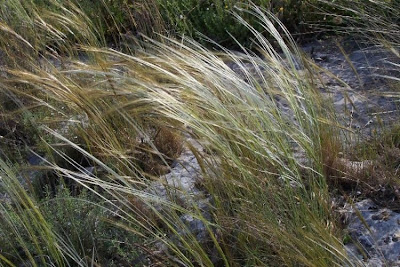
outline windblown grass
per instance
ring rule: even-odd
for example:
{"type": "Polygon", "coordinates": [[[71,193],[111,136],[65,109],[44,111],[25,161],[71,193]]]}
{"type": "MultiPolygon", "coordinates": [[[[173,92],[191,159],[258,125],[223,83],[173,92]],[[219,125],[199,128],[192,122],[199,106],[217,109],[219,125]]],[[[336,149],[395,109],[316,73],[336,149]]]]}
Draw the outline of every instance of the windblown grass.
{"type": "MultiPolygon", "coordinates": [[[[10,198],[10,206],[2,205],[1,220],[13,231],[16,242],[10,251],[0,251],[0,258],[5,264],[29,262],[34,266],[45,264],[57,266],[107,264],[143,264],[148,257],[150,264],[193,266],[286,265],[326,266],[354,264],[344,250],[326,182],[327,149],[335,146],[335,137],[326,122],[334,118],[322,111],[321,100],[314,85],[312,73],[308,71],[294,42],[279,20],[264,10],[254,7],[248,12],[260,21],[260,25],[280,47],[273,47],[270,41],[244,21],[237,17],[253,34],[257,44],[258,54],[243,49],[239,54],[228,50],[215,54],[189,38],[179,41],[164,37],[159,41],[147,39],[146,49],[128,53],[106,48],[90,25],[71,43],[59,42],[57,46],[75,56],[80,52],[91,56],[82,61],[71,57],[58,67],[54,52],[42,54],[43,64],[34,57],[25,57],[28,68],[20,64],[21,51],[39,52],[35,41],[47,46],[47,40],[71,40],[53,28],[59,25],[73,33],[87,23],[86,17],[73,7],[66,9],[60,8],[65,16],[49,16],[50,20],[43,25],[43,33],[32,40],[3,21],[0,28],[11,38],[1,43],[11,61],[0,84],[1,88],[24,100],[31,113],[39,117],[35,120],[40,128],[36,136],[48,150],[46,154],[48,169],[53,172],[56,186],[54,202],[63,200],[61,188],[73,183],[86,191],[108,211],[94,219],[111,222],[111,231],[124,231],[132,239],[111,241],[124,242],[138,239],[137,247],[141,254],[133,259],[125,254],[135,254],[131,246],[114,252],[126,261],[114,261],[97,252],[98,245],[79,241],[68,243],[68,231],[57,229],[56,222],[43,216],[49,210],[43,199],[36,198],[34,190],[27,190],[3,161],[0,187],[10,198]],[[188,137],[201,144],[201,150],[189,142],[184,145],[190,148],[201,166],[201,178],[198,183],[209,200],[206,212],[189,192],[181,192],[158,176],[163,172],[148,170],[143,162],[166,170],[182,149],[181,143],[188,137]],[[182,215],[189,214],[204,226],[206,241],[199,239],[182,219],[182,215]],[[167,197],[155,193],[151,189],[155,183],[163,183],[167,197]],[[82,159],[97,168],[89,174],[82,159]],[[75,157],[65,151],[64,147],[72,148],[81,156],[75,157]],[[177,195],[184,195],[187,202],[183,204],[177,195]],[[236,73],[227,64],[237,64],[236,73]],[[5,48],[12,43],[16,49],[5,48]],[[59,159],[53,161],[51,155],[59,159]]],[[[36,11],[23,15],[34,25],[40,21],[41,16],[36,11]]],[[[0,233],[0,240],[7,236],[0,233]]]]}

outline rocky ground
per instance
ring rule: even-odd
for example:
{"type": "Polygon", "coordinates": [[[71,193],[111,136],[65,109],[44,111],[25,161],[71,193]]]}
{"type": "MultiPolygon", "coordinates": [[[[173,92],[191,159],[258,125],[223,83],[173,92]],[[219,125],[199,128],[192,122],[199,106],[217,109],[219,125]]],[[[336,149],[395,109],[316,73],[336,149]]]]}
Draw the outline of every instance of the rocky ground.
{"type": "Polygon", "coordinates": [[[349,238],[346,248],[349,254],[353,256],[355,261],[358,260],[365,263],[368,266],[400,266],[400,213],[396,213],[389,209],[380,207],[369,199],[365,199],[347,207],[344,211],[349,215],[347,229],[349,238]]]}
{"type": "Polygon", "coordinates": [[[320,85],[320,89],[323,95],[331,98],[334,104],[335,108],[342,117],[341,119],[345,126],[349,127],[354,130],[366,134],[370,134],[371,130],[377,126],[377,124],[390,125],[399,118],[399,101],[387,92],[393,92],[392,83],[383,76],[391,76],[400,77],[398,66],[392,65],[400,63],[400,59],[383,47],[363,44],[354,40],[346,38],[334,40],[330,39],[324,40],[317,40],[307,44],[302,47],[303,51],[311,57],[317,65],[323,68],[319,73],[323,79],[323,84],[320,85]]]}
{"type": "MultiPolygon", "coordinates": [[[[373,130],[380,127],[376,126],[389,126],[398,121],[399,117],[399,104],[398,97],[391,97],[390,93],[395,89],[392,82],[383,76],[389,76],[400,77],[398,67],[392,64],[399,64],[399,58],[381,47],[361,45],[353,40],[343,40],[336,43],[331,40],[315,41],[304,46],[304,51],[320,66],[330,72],[321,71],[320,73],[326,83],[320,86],[321,92],[332,99],[336,110],[342,115],[341,120],[344,126],[349,127],[358,134],[369,136],[373,130]]],[[[370,199],[366,199],[355,203],[346,203],[345,213],[348,219],[346,229],[351,239],[346,247],[350,255],[353,255],[355,263],[358,259],[367,266],[400,266],[400,213],[379,206],[370,199]]]]}

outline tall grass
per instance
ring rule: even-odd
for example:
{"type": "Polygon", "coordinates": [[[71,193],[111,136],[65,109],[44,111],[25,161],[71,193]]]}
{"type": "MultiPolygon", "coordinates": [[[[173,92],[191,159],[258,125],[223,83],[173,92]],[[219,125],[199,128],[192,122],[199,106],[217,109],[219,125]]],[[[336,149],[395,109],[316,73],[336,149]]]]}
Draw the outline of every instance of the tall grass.
{"type": "MultiPolygon", "coordinates": [[[[269,40],[238,16],[238,20],[253,33],[258,54],[244,49],[238,54],[223,48],[217,55],[191,39],[175,40],[164,36],[161,41],[147,39],[146,49],[130,53],[106,48],[85,15],[73,6],[59,6],[63,16],[45,12],[51,20],[40,24],[42,15],[34,10],[28,15],[17,1],[12,1],[31,25],[42,25],[40,35],[31,34],[24,36],[25,30],[10,27],[10,21],[2,22],[1,31],[10,37],[1,43],[12,63],[7,65],[5,77],[0,82],[2,88],[23,99],[37,119],[38,138],[47,149],[47,165],[55,174],[56,184],[60,187],[73,183],[88,191],[110,213],[99,215],[98,219],[111,223],[113,229],[121,229],[139,243],[134,244],[152,264],[192,266],[287,265],[325,266],[354,264],[343,248],[340,230],[336,224],[325,175],[326,149],[336,137],[327,133],[330,126],[323,123],[328,115],[322,111],[321,100],[313,82],[313,74],[305,64],[293,40],[282,24],[270,13],[254,6],[247,12],[258,20],[263,31],[268,32],[269,40]],[[207,212],[189,192],[179,190],[145,168],[142,162],[150,162],[169,168],[169,163],[180,153],[163,150],[156,140],[160,128],[174,136],[190,137],[201,145],[201,150],[189,142],[185,146],[190,148],[201,166],[201,178],[197,184],[209,198],[207,212]],[[35,42],[47,44],[48,40],[56,40],[58,49],[91,54],[87,60],[68,59],[60,68],[51,59],[42,64],[33,57],[26,57],[27,68],[20,64],[21,52],[40,53],[35,42]],[[182,218],[182,214],[189,214],[204,225],[206,241],[197,238],[182,218]],[[72,34],[79,29],[81,36],[68,44],[70,37],[57,30],[57,24],[72,34]],[[151,190],[155,182],[163,183],[167,197],[160,196],[151,190]],[[81,158],[97,168],[95,172],[88,173],[81,158]],[[235,63],[239,71],[233,71],[226,62],[235,63]],[[65,147],[72,148],[79,156],[67,153],[65,147]],[[178,195],[187,195],[185,204],[178,195]],[[6,48],[12,43],[15,48],[6,48]]],[[[16,244],[11,251],[0,251],[0,258],[5,264],[29,262],[34,266],[45,264],[58,266],[106,264],[112,262],[96,252],[96,244],[84,248],[83,242],[67,242],[66,231],[57,229],[57,222],[44,218],[46,205],[35,197],[34,190],[27,190],[3,161],[1,189],[11,198],[9,207],[2,206],[1,219],[14,233],[16,244]]],[[[124,265],[145,264],[140,255],[132,259],[124,265]]],[[[125,247],[122,253],[137,253],[125,247]]],[[[53,201],[61,201],[58,190],[53,201]]]]}

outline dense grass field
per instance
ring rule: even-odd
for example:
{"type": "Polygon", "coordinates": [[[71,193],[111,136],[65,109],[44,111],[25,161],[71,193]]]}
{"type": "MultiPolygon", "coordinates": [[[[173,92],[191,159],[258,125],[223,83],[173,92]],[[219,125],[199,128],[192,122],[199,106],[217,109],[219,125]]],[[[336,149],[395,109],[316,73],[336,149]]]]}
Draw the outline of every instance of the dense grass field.
{"type": "MultiPolygon", "coordinates": [[[[337,111],[320,93],[317,86],[321,71],[313,61],[299,49],[299,45],[321,38],[351,37],[361,43],[387,51],[399,60],[400,27],[399,22],[400,2],[395,0],[361,1],[287,0],[228,1],[224,0],[189,1],[67,0],[0,0],[0,266],[363,266],[363,262],[348,254],[343,245],[349,241],[337,199],[350,203],[372,195],[375,189],[384,187],[395,196],[399,188],[400,133],[398,124],[378,127],[370,137],[360,135],[339,122],[337,111]],[[344,163],[343,158],[374,161],[375,167],[355,172],[344,163]],[[182,180],[178,187],[172,181],[182,180]]],[[[392,61],[393,71],[383,77],[391,85],[384,94],[399,100],[399,64],[392,61]]]]}

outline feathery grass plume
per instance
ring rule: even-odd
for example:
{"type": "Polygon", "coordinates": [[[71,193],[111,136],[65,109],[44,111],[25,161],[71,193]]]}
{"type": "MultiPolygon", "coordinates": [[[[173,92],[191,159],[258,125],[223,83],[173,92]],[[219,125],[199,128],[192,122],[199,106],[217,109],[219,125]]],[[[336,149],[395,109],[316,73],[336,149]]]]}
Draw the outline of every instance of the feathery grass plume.
{"type": "Polygon", "coordinates": [[[84,13],[72,2],[63,3],[55,0],[49,0],[46,5],[40,5],[33,1],[10,0],[3,3],[3,7],[0,12],[0,21],[15,33],[11,37],[18,36],[28,43],[30,49],[25,49],[14,40],[9,38],[10,34],[6,35],[8,31],[1,31],[2,36],[7,38],[3,38],[0,44],[3,52],[7,54],[9,59],[13,60],[17,63],[22,64],[17,60],[26,62],[30,59],[36,62],[40,55],[48,54],[53,57],[60,54],[69,55],[77,55],[77,44],[96,45],[94,46],[105,45],[104,38],[98,30],[96,26],[85,13],[84,13]]]}
{"type": "Polygon", "coordinates": [[[0,1],[1,6],[0,15],[0,33],[2,37],[0,41],[1,52],[8,56],[3,60],[15,64],[20,64],[27,61],[36,61],[40,58],[61,60],[62,58],[71,56],[75,57],[79,55],[80,46],[104,47],[109,44],[121,48],[134,49],[130,43],[139,32],[155,37],[155,33],[165,32],[164,26],[156,4],[152,1],[136,1],[131,4],[124,1],[109,2],[103,0],[96,3],[88,1],[33,0],[26,1],[18,0],[0,1]],[[22,39],[27,45],[29,49],[25,48],[17,42],[22,39]]]}

